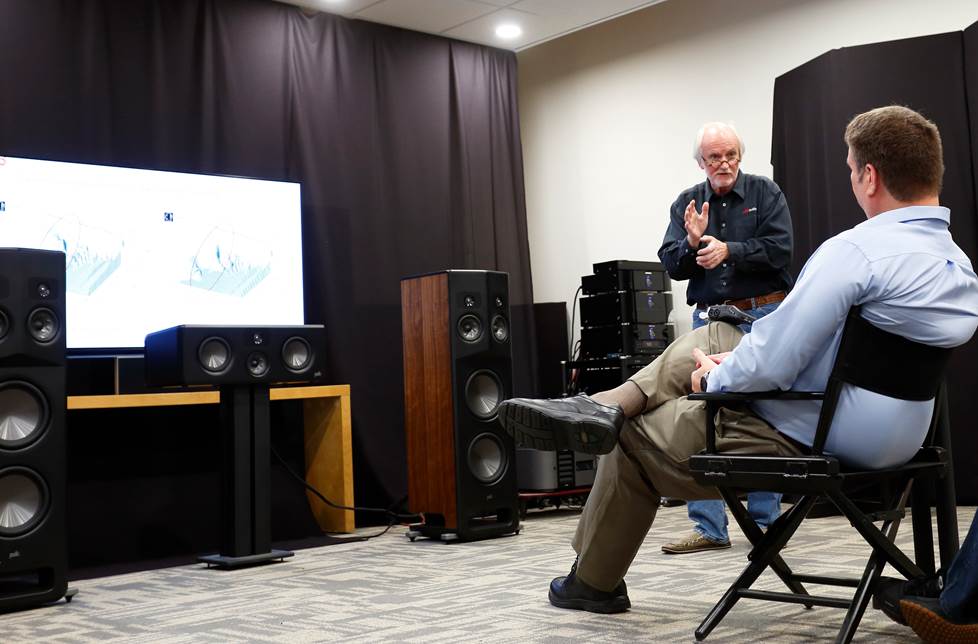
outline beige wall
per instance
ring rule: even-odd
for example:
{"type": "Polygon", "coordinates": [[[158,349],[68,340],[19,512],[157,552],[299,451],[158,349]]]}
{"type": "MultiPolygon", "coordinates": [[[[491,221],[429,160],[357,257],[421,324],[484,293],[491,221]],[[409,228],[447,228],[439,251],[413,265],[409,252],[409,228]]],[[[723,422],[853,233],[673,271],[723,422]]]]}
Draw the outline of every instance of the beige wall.
{"type": "MultiPolygon", "coordinates": [[[[614,259],[654,260],[666,228],[669,206],[681,190],[704,179],[692,156],[692,139],[701,122],[713,120],[733,121],[746,141],[745,171],[769,176],[774,78],[833,48],[960,30],[978,20],[978,3],[973,0],[671,0],[519,53],[519,90],[531,260],[535,301],[570,301],[583,275],[590,274],[592,262],[614,259]]],[[[685,303],[685,281],[674,285],[677,330],[688,331],[690,310],[685,303]]],[[[845,171],[844,159],[839,159],[839,172],[845,171]]],[[[809,213],[792,213],[795,220],[809,213]]]]}

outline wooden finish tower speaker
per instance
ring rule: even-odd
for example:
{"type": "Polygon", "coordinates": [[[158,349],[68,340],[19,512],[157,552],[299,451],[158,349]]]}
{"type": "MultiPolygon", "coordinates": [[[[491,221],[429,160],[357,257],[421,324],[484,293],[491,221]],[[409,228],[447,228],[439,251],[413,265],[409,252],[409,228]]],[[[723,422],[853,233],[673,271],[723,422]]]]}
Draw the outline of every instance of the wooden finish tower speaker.
{"type": "Polygon", "coordinates": [[[410,511],[424,513],[425,524],[412,527],[408,538],[423,536],[445,540],[472,540],[519,532],[519,523],[514,442],[497,422],[498,405],[512,394],[512,368],[507,273],[473,270],[451,270],[402,280],[401,285],[405,404],[405,428],[407,447],[410,511]]]}

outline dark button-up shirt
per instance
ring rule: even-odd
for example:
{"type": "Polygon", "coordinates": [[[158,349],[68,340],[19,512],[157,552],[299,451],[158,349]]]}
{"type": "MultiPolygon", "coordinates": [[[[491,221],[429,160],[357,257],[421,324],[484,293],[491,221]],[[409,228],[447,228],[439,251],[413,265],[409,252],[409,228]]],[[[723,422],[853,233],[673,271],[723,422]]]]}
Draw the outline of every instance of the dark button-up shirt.
{"type": "Polygon", "coordinates": [[[788,207],[782,192],[775,182],[765,177],[740,172],[732,190],[722,197],[714,193],[707,180],[682,192],[670,208],[670,224],[657,254],[673,280],[689,280],[687,291],[687,304],[711,305],[729,300],[760,296],[777,291],[790,289],[794,282],[788,270],[792,253],[792,226],[788,207]],[[684,224],[684,212],[691,199],[695,199],[698,212],[704,203],[710,203],[708,226],[703,235],[710,235],[728,244],[729,257],[714,269],[706,270],[695,263],[697,249],[688,246],[684,224]]]}

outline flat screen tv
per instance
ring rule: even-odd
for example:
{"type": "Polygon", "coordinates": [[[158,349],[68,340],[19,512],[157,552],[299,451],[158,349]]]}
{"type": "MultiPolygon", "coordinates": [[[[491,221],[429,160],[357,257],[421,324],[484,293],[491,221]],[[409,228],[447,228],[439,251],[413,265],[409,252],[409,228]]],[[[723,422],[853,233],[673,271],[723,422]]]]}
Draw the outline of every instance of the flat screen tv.
{"type": "Polygon", "coordinates": [[[62,250],[66,255],[66,339],[68,348],[80,354],[106,350],[127,352],[142,349],[146,333],[181,324],[246,325],[304,324],[302,274],[300,186],[294,183],[235,177],[192,174],[7,157],[0,157],[0,246],[62,250]]]}

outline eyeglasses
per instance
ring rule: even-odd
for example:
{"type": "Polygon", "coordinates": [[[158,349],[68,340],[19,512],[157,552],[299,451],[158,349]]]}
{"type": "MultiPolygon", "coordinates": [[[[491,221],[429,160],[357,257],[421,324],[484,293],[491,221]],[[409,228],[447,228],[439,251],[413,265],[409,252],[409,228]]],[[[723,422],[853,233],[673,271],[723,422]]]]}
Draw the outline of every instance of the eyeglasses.
{"type": "Polygon", "coordinates": [[[724,156],[716,155],[712,155],[708,158],[702,157],[704,163],[712,168],[719,168],[725,161],[728,165],[732,166],[739,162],[741,157],[736,153],[731,152],[724,156]]]}

